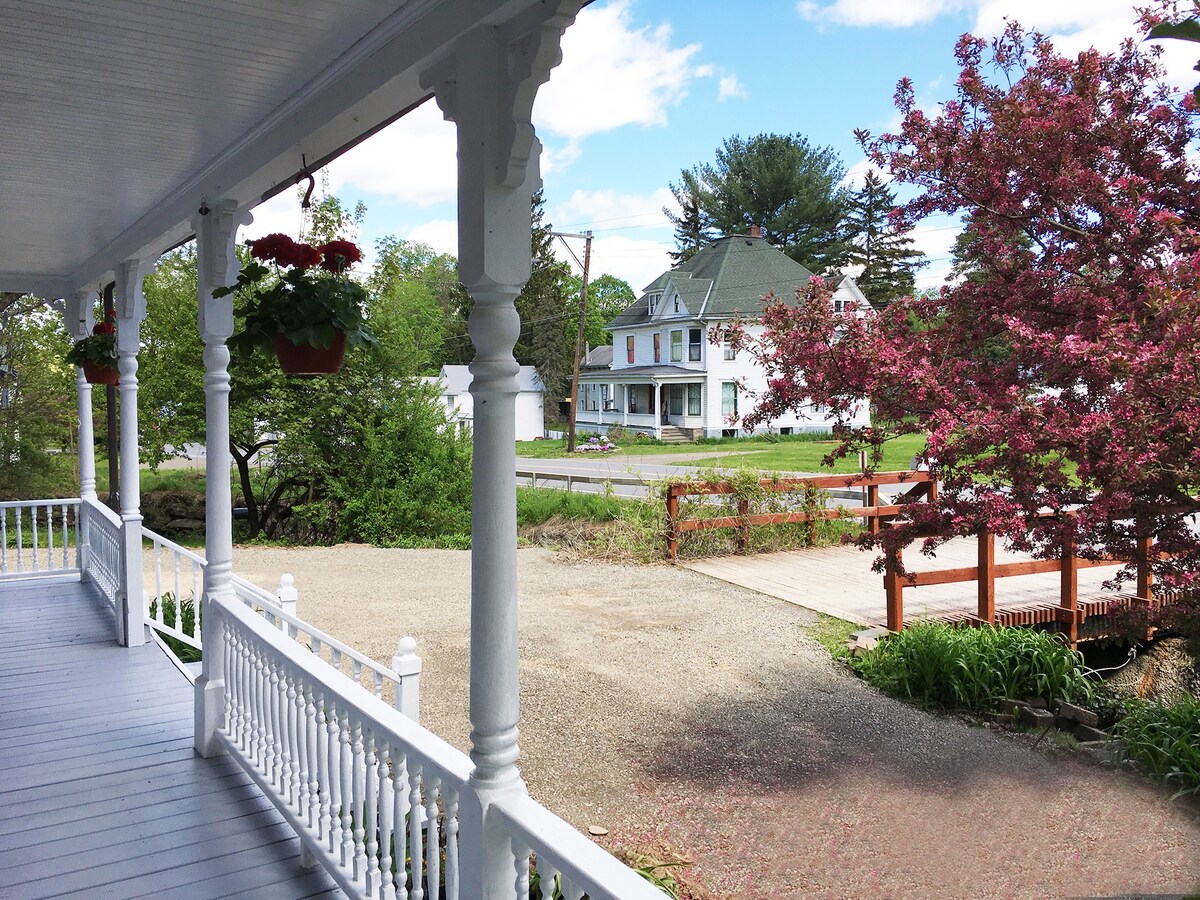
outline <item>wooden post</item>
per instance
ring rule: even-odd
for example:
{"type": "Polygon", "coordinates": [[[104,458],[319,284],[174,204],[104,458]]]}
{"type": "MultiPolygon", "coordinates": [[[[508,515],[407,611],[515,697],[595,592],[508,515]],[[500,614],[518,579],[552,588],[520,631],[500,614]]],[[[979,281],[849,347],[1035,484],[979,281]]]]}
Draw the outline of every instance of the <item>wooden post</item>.
{"type": "Polygon", "coordinates": [[[1068,517],[1064,524],[1064,532],[1061,551],[1060,623],[1066,627],[1068,638],[1073,648],[1078,642],[1078,571],[1074,530],[1074,514],[1068,513],[1068,517]]]}
{"type": "Polygon", "coordinates": [[[806,487],[802,494],[806,515],[809,516],[806,523],[806,546],[811,547],[815,546],[817,541],[816,526],[816,520],[812,515],[814,505],[811,500],[811,489],[806,487]]]}
{"type": "Polygon", "coordinates": [[[668,485],[666,502],[667,548],[667,559],[676,560],[678,553],[678,533],[677,529],[678,509],[678,496],[677,491],[678,485],[673,484],[668,485]]]}
{"type": "Polygon", "coordinates": [[[748,550],[750,539],[750,526],[747,519],[749,512],[749,500],[745,498],[738,499],[738,515],[743,519],[738,528],[737,543],[738,551],[744,553],[748,550]]]}
{"type": "MultiPolygon", "coordinates": [[[[879,503],[879,486],[876,484],[869,484],[866,489],[866,494],[867,506],[873,508],[878,507],[879,503]]],[[[867,516],[867,529],[869,534],[878,534],[880,526],[880,519],[877,513],[867,516]]]]}
{"type": "Polygon", "coordinates": [[[902,557],[900,549],[888,552],[884,578],[887,601],[887,626],[890,631],[897,632],[903,629],[903,581],[899,571],[902,557]]]}
{"type": "Polygon", "coordinates": [[[1137,588],[1138,597],[1149,606],[1153,600],[1153,574],[1152,565],[1153,555],[1152,551],[1153,543],[1153,537],[1148,535],[1144,536],[1138,534],[1136,552],[1137,588]]]}
{"type": "Polygon", "coordinates": [[[995,624],[995,534],[985,527],[980,532],[978,538],[978,618],[988,624],[995,624]]]}

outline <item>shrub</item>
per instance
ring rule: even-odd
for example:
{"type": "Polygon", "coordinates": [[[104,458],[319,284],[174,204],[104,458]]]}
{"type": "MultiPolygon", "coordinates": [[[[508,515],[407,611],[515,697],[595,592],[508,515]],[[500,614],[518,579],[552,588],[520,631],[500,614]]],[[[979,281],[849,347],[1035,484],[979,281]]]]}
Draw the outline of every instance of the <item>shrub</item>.
{"type": "Polygon", "coordinates": [[[1127,702],[1124,717],[1116,724],[1115,733],[1123,742],[1129,756],[1150,773],[1178,789],[1176,795],[1200,794],[1200,698],[1185,697],[1170,705],[1135,699],[1127,702]]]}
{"type": "Polygon", "coordinates": [[[883,640],[874,651],[849,663],[868,682],[892,694],[931,708],[985,710],[998,707],[1007,698],[1039,697],[1049,702],[1055,698],[1084,701],[1091,695],[1080,654],[1070,649],[1056,634],[1018,628],[967,628],[929,622],[915,624],[883,640]]]}

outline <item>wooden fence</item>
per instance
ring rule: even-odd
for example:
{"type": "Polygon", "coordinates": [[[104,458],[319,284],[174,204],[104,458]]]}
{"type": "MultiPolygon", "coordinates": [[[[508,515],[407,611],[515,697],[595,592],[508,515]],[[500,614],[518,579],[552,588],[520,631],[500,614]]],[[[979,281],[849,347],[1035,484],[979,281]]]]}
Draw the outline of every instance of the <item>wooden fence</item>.
{"type": "Polygon", "coordinates": [[[1079,599],[1078,574],[1081,569],[1104,566],[1124,565],[1127,561],[1114,558],[1086,559],[1076,555],[1074,545],[1068,541],[1063,545],[1060,558],[999,563],[995,562],[995,534],[985,530],[979,534],[977,566],[900,574],[902,550],[892,551],[886,565],[884,579],[887,607],[887,627],[894,632],[904,628],[903,597],[905,588],[978,581],[978,606],[976,615],[955,616],[957,620],[974,625],[1027,625],[1057,623],[1073,645],[1078,641],[1080,625],[1089,617],[1104,614],[1114,599],[1157,605],[1164,599],[1154,597],[1152,564],[1157,552],[1151,538],[1139,539],[1133,563],[1136,567],[1136,596],[1118,595],[1079,599]],[[1061,574],[1058,603],[1036,602],[996,609],[996,580],[1000,578],[1054,572],[1061,574]]]}
{"type": "Polygon", "coordinates": [[[864,506],[854,508],[826,508],[756,514],[750,514],[750,499],[743,497],[738,500],[738,515],[701,518],[679,518],[679,502],[682,497],[737,494],[738,488],[726,480],[694,483],[676,483],[668,486],[666,500],[667,537],[666,556],[672,560],[677,559],[680,534],[692,531],[730,528],[738,530],[738,548],[743,551],[748,547],[751,527],[792,523],[810,523],[814,531],[818,521],[852,517],[864,519],[869,532],[876,533],[885,521],[901,513],[901,503],[880,504],[880,487],[887,485],[913,485],[900,499],[907,503],[923,497],[936,501],[937,484],[926,471],[897,471],[870,474],[857,473],[789,479],[762,479],[758,487],[770,494],[799,494],[806,499],[817,490],[832,491],[836,496],[857,499],[861,496],[864,506]]]}

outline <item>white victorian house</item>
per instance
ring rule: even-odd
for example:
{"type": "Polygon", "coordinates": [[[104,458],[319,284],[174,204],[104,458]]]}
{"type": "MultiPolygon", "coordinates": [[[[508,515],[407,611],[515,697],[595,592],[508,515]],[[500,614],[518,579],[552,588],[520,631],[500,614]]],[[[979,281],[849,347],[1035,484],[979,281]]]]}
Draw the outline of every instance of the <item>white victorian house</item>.
{"type": "MultiPolygon", "coordinates": [[[[79,488],[65,483],[57,497],[0,502],[0,894],[9,897],[229,897],[526,900],[534,877],[568,900],[662,897],[649,883],[529,796],[518,767],[520,710],[514,409],[521,386],[513,348],[521,327],[514,301],[530,275],[530,206],[541,181],[531,110],[583,0],[445,0],[201,3],[160,0],[7,0],[0,70],[0,292],[31,294],[62,310],[71,335],[89,335],[97,294],[115,285],[119,387],[120,510],[98,503],[93,453],[91,387],[77,369],[79,488]],[[460,280],[472,294],[473,498],[468,755],[446,743],[411,718],[411,646],[388,664],[367,658],[294,615],[286,577],[275,596],[235,576],[233,560],[229,440],[231,297],[214,294],[236,279],[238,231],[260,203],[430,99],[456,126],[460,280]],[[146,530],[140,513],[137,404],[140,326],[148,311],[141,284],[162,253],[194,237],[198,249],[197,326],[202,339],[206,417],[206,545],[202,556],[146,530]],[[199,673],[168,660],[160,635],[203,651],[199,673]]],[[[395,618],[404,619],[403,585],[397,585],[395,618]]]]}
{"type": "MultiPolygon", "coordinates": [[[[515,436],[518,441],[534,440],[545,436],[544,401],[545,388],[534,366],[521,366],[517,375],[518,391],[515,402],[514,417],[515,436]]],[[[469,430],[473,427],[474,415],[474,404],[470,389],[472,377],[469,366],[457,365],[444,365],[438,376],[423,379],[435,386],[449,421],[457,427],[469,430]]]]}
{"type": "MultiPolygon", "coordinates": [[[[763,326],[755,321],[768,293],[789,303],[814,274],[768,243],[756,227],[747,234],[723,237],[709,244],[681,266],[663,273],[642,291],[642,295],[607,326],[613,343],[589,352],[580,380],[577,425],[581,430],[603,432],[616,424],[666,440],[748,435],[741,422],[767,385],[766,375],[746,351],[736,352],[728,344],[712,345],[709,338],[714,327],[741,319],[752,337],[762,336],[763,326]]],[[[833,423],[823,408],[812,407],[770,421],[757,430],[782,434],[830,430],[833,423]]],[[[839,276],[832,300],[836,312],[851,315],[868,308],[867,300],[849,276],[839,276]]],[[[851,424],[869,424],[868,404],[864,400],[851,424]]]]}

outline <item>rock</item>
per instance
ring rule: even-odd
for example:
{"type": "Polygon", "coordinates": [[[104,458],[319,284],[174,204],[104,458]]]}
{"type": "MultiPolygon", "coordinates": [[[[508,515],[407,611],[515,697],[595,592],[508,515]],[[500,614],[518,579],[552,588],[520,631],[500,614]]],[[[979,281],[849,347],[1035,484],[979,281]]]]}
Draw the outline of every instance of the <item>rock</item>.
{"type": "Polygon", "coordinates": [[[1040,709],[1029,706],[1026,706],[1019,709],[1018,718],[1021,723],[1039,729],[1049,729],[1054,727],[1054,714],[1045,709],[1040,709]]]}
{"type": "Polygon", "coordinates": [[[1058,715],[1064,720],[1097,729],[1099,725],[1099,716],[1094,712],[1062,700],[1058,708],[1058,715]]]}
{"type": "Polygon", "coordinates": [[[1003,727],[1011,727],[1015,724],[1016,718],[1014,714],[1001,712],[986,712],[983,716],[984,720],[1003,727]]]}
{"type": "Polygon", "coordinates": [[[1087,741],[1079,743],[1079,749],[1097,761],[1105,765],[1114,766],[1120,765],[1124,757],[1123,747],[1119,741],[1087,741]]]}
{"type": "Polygon", "coordinates": [[[591,825],[588,829],[588,833],[593,836],[604,836],[608,834],[609,830],[603,826],[595,825],[591,825]]]}
{"type": "Polygon", "coordinates": [[[1084,743],[1098,741],[1108,741],[1109,735],[1107,732],[1091,726],[1081,724],[1077,724],[1072,733],[1076,740],[1084,743]]]}
{"type": "Polygon", "coordinates": [[[1173,703],[1186,694],[1200,697],[1200,661],[1188,652],[1187,640],[1181,638],[1164,638],[1154,642],[1152,646],[1106,680],[1111,686],[1121,691],[1134,694],[1145,699],[1155,700],[1166,703],[1173,703]]]}
{"type": "Polygon", "coordinates": [[[886,628],[870,628],[853,632],[847,638],[847,648],[853,657],[860,657],[876,648],[881,637],[889,633],[886,628]]]}
{"type": "Polygon", "coordinates": [[[169,521],[165,526],[168,531],[203,531],[205,527],[205,523],[201,520],[186,518],[180,518],[169,521]]]}
{"type": "Polygon", "coordinates": [[[1027,698],[1025,703],[1029,708],[1044,710],[1048,709],[1048,704],[1042,697],[1034,697],[1032,698],[1027,698]]]}

